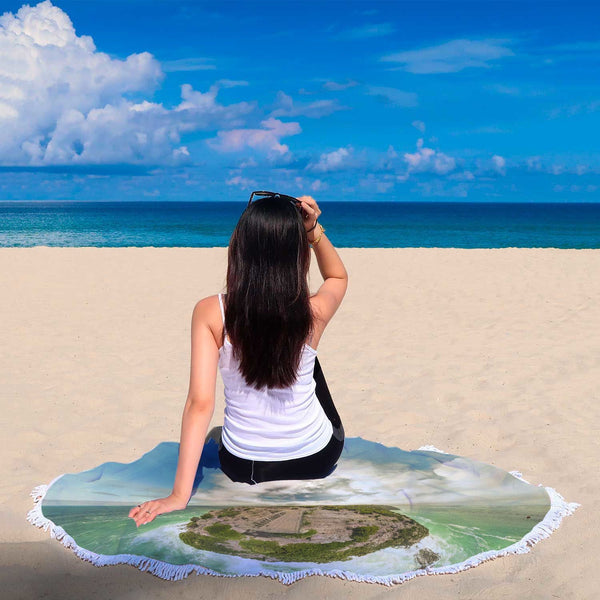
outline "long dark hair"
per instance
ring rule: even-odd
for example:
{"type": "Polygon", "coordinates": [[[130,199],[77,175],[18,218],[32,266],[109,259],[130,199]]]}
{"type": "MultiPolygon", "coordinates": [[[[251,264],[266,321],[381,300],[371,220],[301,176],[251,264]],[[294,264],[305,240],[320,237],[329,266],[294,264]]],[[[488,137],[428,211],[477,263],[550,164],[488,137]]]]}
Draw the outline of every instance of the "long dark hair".
{"type": "Polygon", "coordinates": [[[307,279],[310,263],[310,248],[301,213],[289,200],[278,197],[264,197],[251,203],[242,214],[231,236],[228,249],[228,263],[226,281],[225,329],[233,348],[233,355],[240,361],[240,371],[247,384],[257,389],[287,387],[295,382],[304,344],[314,327],[307,279]]]}

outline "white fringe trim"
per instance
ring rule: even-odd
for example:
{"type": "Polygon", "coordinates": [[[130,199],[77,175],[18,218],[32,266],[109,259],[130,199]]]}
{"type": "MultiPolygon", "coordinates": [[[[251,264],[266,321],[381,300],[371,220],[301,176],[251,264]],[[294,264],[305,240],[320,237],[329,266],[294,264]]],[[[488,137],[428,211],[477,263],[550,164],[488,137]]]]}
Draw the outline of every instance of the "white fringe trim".
{"type": "MultiPolygon", "coordinates": [[[[173,581],[184,579],[194,572],[198,575],[204,574],[222,577],[253,577],[264,576],[277,579],[287,586],[307,576],[322,575],[350,581],[377,583],[389,586],[402,583],[419,576],[458,573],[490,560],[503,556],[528,553],[533,545],[551,535],[559,526],[564,517],[572,514],[581,505],[577,503],[567,503],[561,495],[552,488],[544,487],[550,498],[551,506],[543,520],[519,541],[501,550],[482,552],[462,562],[442,567],[429,567],[396,575],[384,576],[369,576],[341,570],[325,571],[315,568],[288,573],[266,570],[250,574],[224,574],[195,564],[176,565],[142,556],[128,554],[108,555],[98,554],[78,546],[74,539],[62,528],[45,517],[42,512],[42,502],[48,490],[63,474],[46,485],[38,485],[29,493],[34,499],[34,508],[27,513],[27,521],[45,531],[50,530],[51,538],[55,538],[81,558],[99,567],[120,564],[129,564],[155,575],[162,579],[173,581]]],[[[433,451],[448,454],[431,446],[424,446],[417,449],[423,451],[433,451]]],[[[511,471],[511,475],[527,483],[518,471],[511,471]]]]}

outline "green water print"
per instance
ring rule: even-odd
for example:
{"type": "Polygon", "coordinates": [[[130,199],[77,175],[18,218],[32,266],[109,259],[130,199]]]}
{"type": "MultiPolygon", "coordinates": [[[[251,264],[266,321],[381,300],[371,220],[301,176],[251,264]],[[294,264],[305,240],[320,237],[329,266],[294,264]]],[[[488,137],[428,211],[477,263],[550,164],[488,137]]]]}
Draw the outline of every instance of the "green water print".
{"type": "Polygon", "coordinates": [[[398,582],[426,572],[450,572],[506,552],[523,551],[530,544],[546,535],[578,505],[565,503],[553,489],[531,485],[516,476],[491,465],[430,449],[410,452],[358,438],[347,438],[336,470],[323,480],[265,482],[254,486],[230,481],[220,470],[216,444],[212,439],[206,444],[194,483],[194,492],[186,509],[158,516],[150,523],[139,527],[127,516],[131,507],[143,501],[168,495],[173,486],[179,447],[175,442],[163,442],[131,464],[109,462],[84,472],[59,476],[48,486],[40,486],[38,504],[28,517],[33,524],[50,524],[82,557],[97,564],[128,563],[153,567],[156,574],[167,579],[180,578],[193,571],[227,575],[251,575],[268,574],[288,583],[311,572],[384,583],[398,582]],[[404,538],[390,528],[390,515],[398,515],[415,534],[404,538]]]}

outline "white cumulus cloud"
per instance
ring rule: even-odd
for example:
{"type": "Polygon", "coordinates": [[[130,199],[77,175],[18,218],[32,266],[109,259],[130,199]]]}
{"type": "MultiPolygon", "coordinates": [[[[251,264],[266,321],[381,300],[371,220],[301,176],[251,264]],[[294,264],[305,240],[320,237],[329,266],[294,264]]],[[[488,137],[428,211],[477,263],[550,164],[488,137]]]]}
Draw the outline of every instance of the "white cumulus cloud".
{"type": "Polygon", "coordinates": [[[457,163],[454,158],[430,148],[425,147],[423,143],[423,139],[419,138],[417,142],[417,151],[414,153],[405,153],[403,155],[407,165],[407,169],[409,173],[416,172],[432,172],[438,174],[444,174],[454,169],[457,163]]]}
{"type": "Polygon", "coordinates": [[[272,155],[285,154],[290,150],[287,145],[281,144],[280,138],[301,133],[300,125],[296,122],[284,122],[271,117],[260,122],[261,128],[243,128],[219,131],[216,137],[206,141],[214,149],[223,152],[236,152],[248,147],[264,151],[272,155]]]}
{"type": "Polygon", "coordinates": [[[234,175],[225,181],[226,185],[231,186],[236,186],[242,188],[240,189],[256,188],[258,184],[253,180],[245,177],[241,175],[234,175]]]}
{"type": "Polygon", "coordinates": [[[349,148],[340,148],[331,152],[321,154],[316,162],[308,165],[307,169],[319,172],[328,172],[341,170],[350,166],[353,150],[350,146],[349,148]]]}
{"type": "MultiPolygon", "coordinates": [[[[490,157],[476,159],[475,164],[477,168],[477,174],[485,175],[494,174],[494,173],[505,176],[506,172],[506,159],[499,155],[495,154],[490,157]]],[[[536,163],[532,163],[533,166],[536,163]]]]}
{"type": "Polygon", "coordinates": [[[311,191],[316,192],[325,190],[329,187],[327,183],[319,179],[315,179],[310,185],[310,187],[311,191]]]}
{"type": "MultiPolygon", "coordinates": [[[[179,162],[189,157],[186,146],[179,146],[182,132],[243,124],[240,117],[255,108],[250,102],[224,106],[215,101],[220,85],[215,83],[207,93],[196,92],[188,85],[182,86],[182,103],[173,109],[145,100],[134,103],[128,96],[151,94],[164,78],[159,62],[148,52],[132,54],[124,60],[115,59],[97,50],[91,36],[78,36],[68,14],[47,0],[34,6],[24,5],[15,14],[7,12],[0,17],[0,95],[0,164],[26,166],[99,164],[120,162],[140,164],[158,162],[179,162]]],[[[222,79],[222,88],[242,83],[222,79]]]]}
{"type": "Polygon", "coordinates": [[[506,161],[502,156],[498,155],[493,155],[491,159],[493,167],[497,172],[504,175],[506,171],[505,169],[506,165],[506,161]]]}

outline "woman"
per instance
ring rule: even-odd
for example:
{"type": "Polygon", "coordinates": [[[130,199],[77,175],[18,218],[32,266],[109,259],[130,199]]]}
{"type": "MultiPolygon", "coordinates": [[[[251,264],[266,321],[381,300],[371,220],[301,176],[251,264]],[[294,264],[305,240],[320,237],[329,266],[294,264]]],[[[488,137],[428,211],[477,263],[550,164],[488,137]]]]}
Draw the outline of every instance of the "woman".
{"type": "Polygon", "coordinates": [[[131,509],[129,516],[139,525],[151,522],[157,515],[186,508],[190,498],[207,431],[214,411],[217,368],[221,373],[225,387],[225,416],[219,448],[220,467],[231,480],[253,485],[262,481],[323,478],[332,472],[343,448],[344,432],[317,359],[317,347],[324,330],[341,303],[347,288],[348,274],[338,254],[317,221],[322,212],[313,198],[307,195],[299,198],[259,191],[263,197],[253,202],[253,194],[231,237],[228,250],[227,293],[204,298],[194,306],[191,328],[191,365],[189,391],[183,412],[178,464],[172,493],[167,497],[146,502],[131,509]],[[312,246],[324,281],[315,295],[309,297],[308,276],[312,246]]]}

